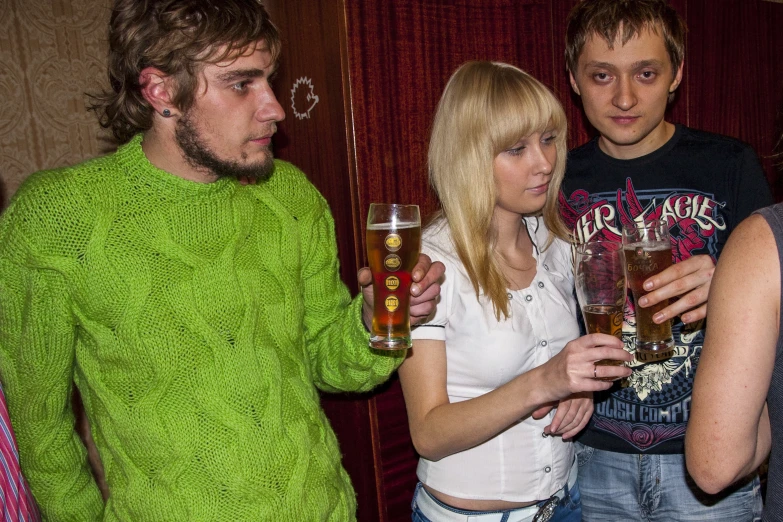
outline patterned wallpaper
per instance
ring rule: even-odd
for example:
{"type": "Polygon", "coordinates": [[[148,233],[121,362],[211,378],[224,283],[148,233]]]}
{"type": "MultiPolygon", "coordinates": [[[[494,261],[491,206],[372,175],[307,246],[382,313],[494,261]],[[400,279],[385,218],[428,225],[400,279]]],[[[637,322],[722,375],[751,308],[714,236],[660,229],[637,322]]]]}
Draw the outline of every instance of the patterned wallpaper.
{"type": "Polygon", "coordinates": [[[94,114],[85,111],[86,93],[105,84],[106,34],[110,12],[110,0],[0,0],[0,209],[4,208],[24,178],[37,170],[74,164],[112,149],[106,131],[101,129],[94,114]]]}
{"type": "MultiPolygon", "coordinates": [[[[11,196],[26,177],[37,170],[74,164],[111,150],[108,132],[101,128],[95,115],[86,111],[86,92],[105,86],[106,38],[111,0],[0,0],[0,211],[6,207],[11,196]]],[[[88,447],[90,462],[104,497],[107,493],[99,457],[91,441],[86,416],[78,415],[78,430],[88,447]]]]}

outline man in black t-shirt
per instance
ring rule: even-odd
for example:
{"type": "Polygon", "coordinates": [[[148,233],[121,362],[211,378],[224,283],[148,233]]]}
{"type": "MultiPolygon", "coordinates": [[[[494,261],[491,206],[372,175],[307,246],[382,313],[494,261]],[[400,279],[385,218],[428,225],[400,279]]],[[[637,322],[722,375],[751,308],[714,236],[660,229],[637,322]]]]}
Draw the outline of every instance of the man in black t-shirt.
{"type": "Polygon", "coordinates": [[[689,414],[692,385],[702,345],[706,301],[715,262],[731,230],[754,210],[773,201],[756,153],[747,145],[734,139],[687,128],[663,120],[666,107],[680,83],[683,71],[685,24],[665,0],[587,0],[576,5],[569,16],[566,41],[566,59],[572,88],[581,97],[586,116],[601,135],[571,152],[560,198],[562,214],[578,242],[601,238],[620,240],[622,223],[659,218],[668,221],[676,265],[645,282],[650,293],[638,303],[627,303],[623,333],[627,349],[634,352],[635,328],[634,306],[650,306],[670,297],[679,297],[654,317],[656,322],[672,320],[676,354],[667,361],[643,365],[634,361],[632,377],[595,397],[595,409],[591,422],[579,438],[579,487],[582,497],[584,521],[654,521],[714,520],[737,521],[761,519],[761,502],[758,477],[750,477],[734,490],[711,496],[699,490],[685,472],[683,441],[689,414]]]}

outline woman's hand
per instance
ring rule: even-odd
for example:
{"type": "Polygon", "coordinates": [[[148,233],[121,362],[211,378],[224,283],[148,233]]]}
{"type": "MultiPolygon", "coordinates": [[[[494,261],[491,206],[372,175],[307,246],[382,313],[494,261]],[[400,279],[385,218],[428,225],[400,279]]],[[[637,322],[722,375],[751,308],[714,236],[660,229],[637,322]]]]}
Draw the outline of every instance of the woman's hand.
{"type": "Polygon", "coordinates": [[[612,381],[627,377],[631,374],[631,369],[623,365],[598,365],[597,362],[603,360],[613,360],[627,362],[633,360],[633,356],[623,349],[622,341],[612,336],[604,334],[589,334],[569,342],[562,351],[549,360],[543,367],[545,374],[544,382],[548,383],[546,402],[558,401],[578,393],[606,390],[612,386],[612,381]]]}

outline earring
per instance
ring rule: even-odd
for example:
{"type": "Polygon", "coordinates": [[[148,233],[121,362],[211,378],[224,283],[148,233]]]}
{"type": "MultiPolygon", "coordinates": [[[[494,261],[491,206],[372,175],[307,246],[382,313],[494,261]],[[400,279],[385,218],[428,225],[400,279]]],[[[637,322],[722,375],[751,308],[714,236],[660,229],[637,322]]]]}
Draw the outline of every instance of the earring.
{"type": "Polygon", "coordinates": [[[171,116],[171,111],[167,108],[162,110],[162,115],[167,118],[171,116]]]}

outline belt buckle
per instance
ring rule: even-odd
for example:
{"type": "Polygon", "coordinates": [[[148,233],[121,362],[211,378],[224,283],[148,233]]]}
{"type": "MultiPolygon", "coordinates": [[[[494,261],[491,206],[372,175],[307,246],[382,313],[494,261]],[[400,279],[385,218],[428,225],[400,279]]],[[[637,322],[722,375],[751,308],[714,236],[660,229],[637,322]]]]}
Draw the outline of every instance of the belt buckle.
{"type": "Polygon", "coordinates": [[[533,518],[532,522],[546,522],[550,520],[553,516],[559,502],[559,500],[556,496],[552,496],[541,506],[533,518]]]}

